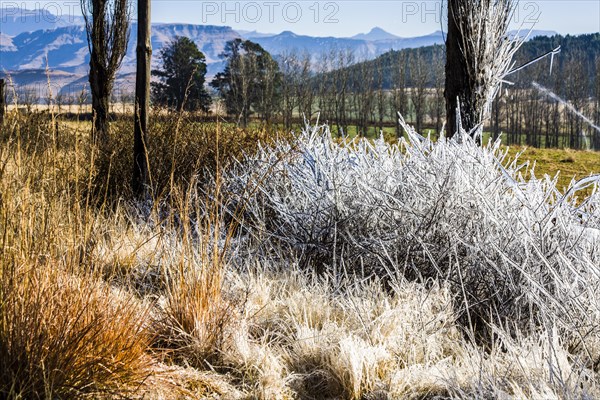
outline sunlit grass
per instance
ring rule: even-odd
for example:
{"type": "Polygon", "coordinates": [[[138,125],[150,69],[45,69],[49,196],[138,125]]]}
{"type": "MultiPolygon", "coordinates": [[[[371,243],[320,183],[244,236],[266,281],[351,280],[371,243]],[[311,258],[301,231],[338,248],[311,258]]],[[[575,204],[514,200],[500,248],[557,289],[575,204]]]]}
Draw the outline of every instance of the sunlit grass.
{"type": "Polygon", "coordinates": [[[586,177],[592,174],[600,174],[600,152],[580,150],[560,149],[539,149],[531,147],[527,147],[509,146],[509,155],[514,157],[518,153],[522,152],[520,159],[535,162],[535,173],[538,177],[546,174],[553,177],[560,172],[557,187],[563,191],[568,187],[572,179],[578,180],[586,177]]]}
{"type": "MultiPolygon", "coordinates": [[[[478,205],[468,203],[480,193],[460,192],[453,217],[446,220],[442,211],[451,207],[435,197],[453,183],[473,184],[450,174],[447,181],[417,156],[404,178],[416,182],[385,198],[371,186],[392,176],[396,166],[368,156],[386,150],[355,146],[341,170],[333,153],[311,153],[305,137],[299,143],[257,124],[242,131],[231,125],[195,122],[174,114],[152,122],[151,165],[155,187],[155,202],[135,203],[127,188],[131,165],[131,123],[125,119],[113,122],[110,152],[99,154],[88,144],[90,122],[55,119],[50,115],[19,115],[11,111],[2,130],[0,153],[0,398],[133,398],[168,399],[227,398],[253,399],[332,398],[346,399],[421,398],[596,398],[599,394],[598,365],[600,344],[595,339],[594,313],[582,314],[578,307],[575,325],[587,334],[577,339],[551,328],[567,300],[547,306],[548,326],[536,327],[491,325],[495,340],[485,349],[469,338],[468,323],[458,318],[465,297],[482,295],[470,287],[457,294],[453,275],[443,280],[424,275],[435,268],[463,267],[461,278],[489,277],[490,271],[513,271],[500,262],[485,275],[473,253],[451,253],[449,265],[435,248],[445,242],[432,239],[423,252],[417,249],[429,229],[466,230],[472,222],[457,224],[463,214],[490,206],[490,224],[507,216],[521,222],[502,225],[516,236],[523,222],[515,213],[539,212],[509,199],[512,189],[494,191],[503,181],[499,175],[477,188],[496,197],[478,205]],[[337,201],[326,186],[298,186],[293,197],[285,192],[299,183],[297,171],[322,183],[327,176],[353,189],[338,209],[314,206],[321,201],[337,201]],[[379,252],[380,245],[413,223],[423,227],[411,237],[379,252]],[[347,207],[362,207],[373,205],[363,218],[338,219],[347,207]],[[293,205],[321,188],[325,195],[305,203],[295,218],[293,205]],[[395,223],[403,201],[415,206],[395,223]],[[394,280],[381,271],[383,261],[395,269],[394,280]],[[352,168],[363,162],[368,166],[359,177],[352,168]],[[407,272],[418,264],[425,280],[407,272]],[[231,175],[251,181],[250,185],[236,185],[231,175]],[[439,181],[439,193],[426,188],[426,184],[439,181]],[[330,222],[337,230],[336,236],[327,237],[330,222]],[[290,150],[285,154],[270,149],[273,145],[290,150]],[[104,189],[108,172],[113,192],[104,189]],[[506,214],[494,208],[507,202],[506,214]],[[372,270],[382,275],[361,276],[372,270]],[[382,209],[392,217],[381,218],[382,209]]],[[[562,170],[558,188],[599,170],[600,153],[580,151],[527,149],[520,159],[536,161],[536,177],[562,170]]],[[[546,234],[538,247],[532,245],[520,268],[546,250],[559,257],[570,254],[571,248],[556,249],[565,216],[533,226],[529,241],[546,234]]],[[[593,311],[594,286],[574,284],[568,288],[593,311]]],[[[487,280],[480,290],[515,288],[518,273],[506,273],[503,285],[487,280]]],[[[583,283],[594,282],[567,258],[559,272],[568,278],[574,269],[583,283]]],[[[487,242],[485,254],[513,237],[496,232],[498,240],[487,242]]],[[[585,254],[598,244],[568,237],[585,254]]],[[[459,237],[477,244],[489,231],[459,237]]],[[[505,307],[527,295],[505,296],[505,307]]],[[[391,142],[396,131],[386,128],[386,138],[391,142]]],[[[488,169],[475,169],[483,182],[488,169]]],[[[459,168],[458,160],[439,159],[459,168]]],[[[522,149],[510,148],[509,158],[522,149]]],[[[537,189],[525,189],[536,199],[537,189]]]]}

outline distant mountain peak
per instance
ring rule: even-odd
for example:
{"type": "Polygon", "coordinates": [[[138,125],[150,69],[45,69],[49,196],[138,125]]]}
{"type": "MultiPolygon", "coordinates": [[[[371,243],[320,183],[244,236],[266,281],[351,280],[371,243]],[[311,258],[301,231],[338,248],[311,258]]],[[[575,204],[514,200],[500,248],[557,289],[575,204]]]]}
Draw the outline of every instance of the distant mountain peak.
{"type": "Polygon", "coordinates": [[[236,32],[240,34],[244,39],[249,40],[256,38],[268,37],[275,36],[275,34],[271,33],[265,33],[254,30],[253,31],[236,29],[236,32]]]}
{"type": "Polygon", "coordinates": [[[352,39],[366,40],[371,41],[384,40],[388,40],[399,39],[399,37],[390,33],[379,27],[373,27],[369,33],[363,34],[365,33],[358,34],[352,37],[352,39]]]}

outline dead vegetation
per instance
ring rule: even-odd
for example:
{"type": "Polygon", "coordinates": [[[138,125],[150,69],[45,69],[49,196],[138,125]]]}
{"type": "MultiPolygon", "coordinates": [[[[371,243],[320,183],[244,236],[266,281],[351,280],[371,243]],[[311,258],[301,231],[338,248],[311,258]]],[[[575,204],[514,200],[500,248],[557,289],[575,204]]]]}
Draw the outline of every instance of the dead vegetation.
{"type": "Polygon", "coordinates": [[[92,152],[86,132],[48,116],[9,113],[1,134],[0,168],[0,398],[134,398],[159,399],[232,398],[284,399],[509,398],[598,398],[598,279],[597,190],[583,204],[554,190],[555,180],[519,177],[518,163],[505,164],[498,148],[477,148],[474,144],[430,143],[414,133],[402,151],[383,142],[337,143],[318,128],[297,137],[256,145],[264,133],[223,129],[182,121],[155,122],[151,165],[157,188],[154,203],[133,204],[125,187],[128,177],[131,125],[118,121],[110,131],[123,134],[105,155],[92,152]],[[474,339],[468,316],[478,315],[489,335],[485,345],[474,339]],[[464,283],[479,276],[487,278],[479,289],[464,283]]]}

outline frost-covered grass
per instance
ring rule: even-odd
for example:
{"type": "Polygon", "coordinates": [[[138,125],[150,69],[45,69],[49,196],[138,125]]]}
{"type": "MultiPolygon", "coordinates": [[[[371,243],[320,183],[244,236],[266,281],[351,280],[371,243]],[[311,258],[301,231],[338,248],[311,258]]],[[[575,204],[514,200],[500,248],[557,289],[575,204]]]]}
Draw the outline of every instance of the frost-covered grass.
{"type": "Polygon", "coordinates": [[[408,139],[392,146],[383,141],[332,141],[327,127],[311,127],[292,140],[284,139],[250,152],[220,172],[217,187],[178,187],[152,205],[124,202],[111,208],[89,198],[94,169],[80,132],[76,141],[64,130],[60,147],[52,135],[43,135],[48,127],[11,114],[0,157],[0,398],[136,398],[155,399],[208,398],[257,399],[544,398],[600,398],[599,273],[600,223],[595,180],[589,180],[590,198],[575,198],[584,181],[563,195],[552,178],[531,176],[520,161],[510,161],[499,145],[478,148],[471,140],[431,142],[409,130],[408,139]]]}
{"type": "MultiPolygon", "coordinates": [[[[298,141],[261,149],[258,154],[242,162],[227,178],[234,193],[241,187],[252,187],[256,195],[244,200],[244,227],[267,248],[275,242],[290,249],[304,265],[332,270],[335,276],[374,274],[379,277],[440,280],[451,286],[458,296],[456,312],[477,330],[485,329],[486,322],[540,324],[547,316],[572,333],[576,325],[570,320],[576,311],[585,316],[597,306],[594,295],[598,274],[598,196],[595,192],[580,204],[575,196],[579,190],[596,184],[597,178],[588,178],[562,194],[556,188],[556,180],[547,176],[537,179],[532,171],[527,171],[528,179],[523,178],[517,158],[506,166],[505,155],[497,144],[481,148],[466,136],[461,142],[442,139],[434,143],[407,128],[410,139],[400,141],[398,145],[362,140],[340,144],[318,128],[304,133],[298,141]]],[[[589,331],[579,333],[587,338],[589,331]]]]}

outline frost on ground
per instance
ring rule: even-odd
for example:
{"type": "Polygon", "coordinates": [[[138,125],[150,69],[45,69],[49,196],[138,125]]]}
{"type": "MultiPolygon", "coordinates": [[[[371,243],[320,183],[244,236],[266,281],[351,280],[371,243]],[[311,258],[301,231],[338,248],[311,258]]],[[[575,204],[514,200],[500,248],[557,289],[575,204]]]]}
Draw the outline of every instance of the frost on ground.
{"type": "Polygon", "coordinates": [[[576,198],[578,190],[597,183],[595,176],[573,184],[564,196],[556,188],[556,180],[547,176],[536,178],[533,167],[505,157],[498,143],[479,148],[469,137],[433,142],[407,128],[408,138],[393,146],[381,140],[334,140],[326,127],[313,127],[301,133],[296,141],[278,143],[242,160],[223,178],[230,196],[230,210],[239,220],[239,235],[233,246],[232,265],[247,265],[249,259],[267,269],[251,278],[265,281],[249,284],[249,299],[228,356],[244,364],[259,383],[274,390],[264,398],[287,392],[316,396],[323,392],[334,398],[377,398],[378,393],[397,398],[412,395],[439,394],[463,397],[598,397],[597,376],[600,360],[600,259],[600,197],[596,191],[587,199],[576,198]],[[321,277],[312,283],[296,284],[304,269],[321,277]]]}

